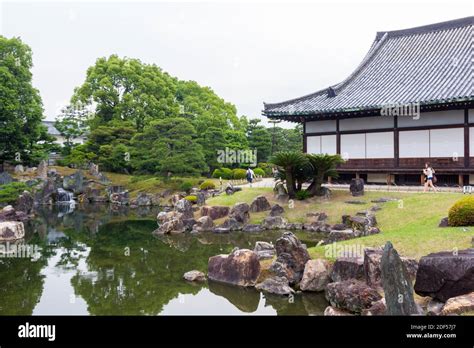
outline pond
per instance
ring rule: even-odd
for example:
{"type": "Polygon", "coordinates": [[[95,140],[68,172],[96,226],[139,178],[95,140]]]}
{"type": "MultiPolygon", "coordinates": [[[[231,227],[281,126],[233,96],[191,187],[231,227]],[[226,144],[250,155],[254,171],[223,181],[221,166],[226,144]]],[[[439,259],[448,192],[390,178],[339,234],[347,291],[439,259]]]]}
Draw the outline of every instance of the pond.
{"type": "MultiPolygon", "coordinates": [[[[267,231],[263,233],[248,233],[234,232],[227,234],[204,233],[195,235],[189,233],[170,236],[156,236],[151,233],[157,226],[156,219],[157,209],[135,209],[91,204],[72,208],[67,206],[42,207],[36,211],[36,218],[26,224],[26,245],[37,245],[40,249],[36,258],[0,257],[0,315],[246,315],[321,315],[327,305],[323,294],[296,294],[293,299],[263,294],[252,288],[243,288],[210,281],[197,284],[182,280],[183,273],[195,269],[206,272],[209,256],[230,252],[235,247],[253,249],[256,241],[276,241],[282,231],[267,231]]],[[[317,234],[300,231],[297,235],[308,247],[316,244],[320,238],[317,234]]]]}

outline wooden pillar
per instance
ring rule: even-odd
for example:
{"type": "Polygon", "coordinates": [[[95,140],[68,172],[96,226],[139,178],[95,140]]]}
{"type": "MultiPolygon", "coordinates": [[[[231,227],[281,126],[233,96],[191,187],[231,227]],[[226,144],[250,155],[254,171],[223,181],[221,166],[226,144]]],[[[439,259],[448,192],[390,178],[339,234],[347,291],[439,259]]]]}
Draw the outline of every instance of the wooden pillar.
{"type": "Polygon", "coordinates": [[[392,175],[389,173],[388,172],[386,179],[387,184],[388,186],[392,185],[392,175]]]}
{"type": "Polygon", "coordinates": [[[332,182],[332,177],[330,176],[328,176],[328,181],[327,179],[328,184],[331,184],[332,182]]]}
{"type": "Polygon", "coordinates": [[[460,174],[462,175],[458,175],[458,185],[462,187],[464,186],[464,175],[460,174]]]}
{"type": "Polygon", "coordinates": [[[306,127],[306,122],[303,122],[303,152],[306,153],[307,153],[307,144],[306,127]]]}
{"type": "Polygon", "coordinates": [[[398,168],[399,166],[399,139],[398,120],[398,116],[395,116],[394,119],[394,164],[395,168],[398,168]]]}
{"type": "Polygon", "coordinates": [[[469,167],[470,158],[470,141],[469,120],[469,115],[467,107],[464,111],[464,167],[467,168],[469,167]]]}
{"type": "Polygon", "coordinates": [[[421,174],[420,177],[421,186],[422,185],[426,184],[425,183],[424,177],[425,178],[424,174],[421,174]]]}
{"type": "Polygon", "coordinates": [[[337,118],[336,121],[336,152],[337,154],[341,154],[341,142],[340,131],[339,118],[337,118]]]}
{"type": "Polygon", "coordinates": [[[360,176],[359,172],[356,172],[356,179],[359,179],[360,177],[360,176]]]}

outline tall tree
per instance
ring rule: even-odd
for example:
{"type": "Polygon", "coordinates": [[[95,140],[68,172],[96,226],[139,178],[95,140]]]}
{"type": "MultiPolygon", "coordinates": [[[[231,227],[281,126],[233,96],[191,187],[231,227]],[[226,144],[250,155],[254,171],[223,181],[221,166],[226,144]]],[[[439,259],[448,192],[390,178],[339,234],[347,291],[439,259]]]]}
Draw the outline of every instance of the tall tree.
{"type": "Polygon", "coordinates": [[[247,133],[248,141],[250,149],[254,149],[257,150],[257,158],[258,162],[267,162],[270,155],[271,149],[271,135],[267,128],[266,128],[258,123],[262,122],[258,119],[252,119],[248,121],[247,129],[247,133]]]}
{"type": "Polygon", "coordinates": [[[84,107],[81,104],[77,105],[73,105],[71,104],[62,109],[60,114],[57,118],[54,125],[59,132],[65,139],[65,154],[69,154],[73,145],[73,140],[84,135],[88,129],[87,125],[87,121],[89,118],[89,111],[84,107]]]}
{"type": "Polygon", "coordinates": [[[13,161],[29,164],[46,155],[45,150],[52,139],[48,137],[46,127],[42,125],[43,112],[42,103],[39,92],[32,85],[32,50],[18,38],[8,39],[0,35],[0,155],[0,162],[13,161]]]}

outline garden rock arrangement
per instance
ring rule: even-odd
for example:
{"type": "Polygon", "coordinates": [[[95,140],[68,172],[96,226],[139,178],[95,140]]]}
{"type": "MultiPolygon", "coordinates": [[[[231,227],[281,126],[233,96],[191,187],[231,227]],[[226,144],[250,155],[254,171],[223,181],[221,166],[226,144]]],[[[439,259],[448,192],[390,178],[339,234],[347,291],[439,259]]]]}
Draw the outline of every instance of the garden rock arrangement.
{"type": "Polygon", "coordinates": [[[0,241],[12,241],[24,238],[25,234],[25,230],[24,227],[23,222],[15,221],[4,221],[0,222],[0,241]]]}
{"type": "Polygon", "coordinates": [[[235,248],[229,255],[219,255],[209,258],[208,267],[208,276],[210,280],[218,281],[241,286],[255,286],[260,272],[260,263],[256,253],[247,249],[239,249],[235,248]]]}
{"type": "Polygon", "coordinates": [[[350,193],[351,191],[352,196],[360,196],[364,195],[364,180],[359,178],[354,178],[356,179],[352,179],[350,183],[350,193]]]}
{"type": "Polygon", "coordinates": [[[196,281],[201,282],[206,280],[205,274],[202,272],[195,270],[187,272],[183,275],[183,277],[184,279],[188,281],[196,281]]]}
{"type": "Polygon", "coordinates": [[[474,249],[467,249],[454,252],[450,251],[434,253],[428,255],[421,258],[419,263],[414,290],[418,294],[422,296],[429,296],[440,301],[444,302],[451,298],[474,291],[474,249]]]}

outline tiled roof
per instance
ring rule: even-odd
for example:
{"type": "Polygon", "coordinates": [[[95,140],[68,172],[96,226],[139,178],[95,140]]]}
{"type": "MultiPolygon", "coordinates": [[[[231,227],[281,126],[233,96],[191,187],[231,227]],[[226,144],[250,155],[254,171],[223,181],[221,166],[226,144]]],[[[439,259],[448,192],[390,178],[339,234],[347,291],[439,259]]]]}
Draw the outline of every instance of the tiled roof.
{"type": "Polygon", "coordinates": [[[389,103],[405,104],[418,102],[422,105],[456,102],[474,99],[473,86],[473,32],[474,16],[460,19],[403,30],[384,32],[378,32],[374,41],[364,59],[352,74],[342,82],[309,95],[279,103],[264,103],[264,116],[279,118],[292,115],[327,115],[354,111],[378,109],[389,103]]]}
{"type": "Polygon", "coordinates": [[[42,121],[43,125],[47,127],[47,131],[49,135],[58,136],[60,135],[60,133],[54,126],[54,121],[42,121]]]}

